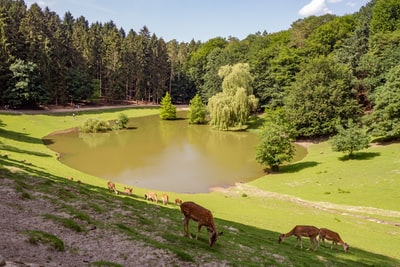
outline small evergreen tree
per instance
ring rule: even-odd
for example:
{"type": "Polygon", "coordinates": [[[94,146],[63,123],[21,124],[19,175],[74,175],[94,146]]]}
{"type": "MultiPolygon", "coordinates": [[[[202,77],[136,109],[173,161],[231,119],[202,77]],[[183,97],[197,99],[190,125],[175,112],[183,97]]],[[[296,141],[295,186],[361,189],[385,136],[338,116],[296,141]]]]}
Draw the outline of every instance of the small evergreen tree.
{"type": "Polygon", "coordinates": [[[122,113],[120,113],[118,117],[118,125],[122,128],[126,128],[127,122],[128,124],[129,119],[126,114],[122,113]]]}
{"type": "Polygon", "coordinates": [[[160,118],[164,120],[171,120],[176,119],[176,107],[172,104],[172,100],[170,95],[167,91],[166,95],[161,99],[160,116],[160,118]]]}
{"type": "Polygon", "coordinates": [[[359,127],[350,119],[346,128],[340,125],[337,126],[338,133],[330,139],[332,146],[332,150],[336,152],[342,152],[347,153],[348,157],[351,158],[353,157],[355,151],[358,151],[369,147],[369,142],[370,138],[363,129],[359,127]]]}
{"type": "Polygon", "coordinates": [[[190,100],[188,115],[189,123],[194,124],[205,124],[206,122],[206,106],[203,102],[199,94],[196,94],[195,97],[190,100]]]}

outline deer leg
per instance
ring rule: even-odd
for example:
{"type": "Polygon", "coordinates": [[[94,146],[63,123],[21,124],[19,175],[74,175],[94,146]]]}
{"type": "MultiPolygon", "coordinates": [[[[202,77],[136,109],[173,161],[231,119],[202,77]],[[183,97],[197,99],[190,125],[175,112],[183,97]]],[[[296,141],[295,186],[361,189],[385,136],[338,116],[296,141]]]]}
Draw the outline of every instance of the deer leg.
{"type": "Polygon", "coordinates": [[[198,230],[196,236],[196,240],[198,240],[198,235],[201,229],[202,225],[200,222],[198,225],[198,230]]]}
{"type": "Polygon", "coordinates": [[[313,245],[313,240],[310,236],[310,245],[308,249],[307,250],[307,251],[311,249],[313,245]]]}
{"type": "Polygon", "coordinates": [[[316,249],[317,251],[318,245],[316,238],[316,237],[315,237],[311,239],[310,237],[311,243],[311,244],[314,248],[314,252],[316,249]]]}
{"type": "Polygon", "coordinates": [[[190,219],[186,217],[183,220],[183,232],[184,236],[188,236],[187,235],[191,238],[191,236],[189,230],[189,221],[190,219]]]}

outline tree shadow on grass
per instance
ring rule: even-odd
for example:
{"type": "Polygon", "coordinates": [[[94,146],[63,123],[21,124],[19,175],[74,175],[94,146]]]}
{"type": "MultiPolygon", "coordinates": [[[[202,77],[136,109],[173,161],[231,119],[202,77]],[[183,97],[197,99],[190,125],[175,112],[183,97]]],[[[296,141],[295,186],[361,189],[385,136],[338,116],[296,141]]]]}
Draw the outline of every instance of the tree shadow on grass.
{"type": "Polygon", "coordinates": [[[11,131],[3,129],[0,128],[0,136],[4,137],[5,138],[17,141],[35,144],[37,144],[41,143],[41,139],[29,136],[29,134],[20,132],[11,131]]]}
{"type": "Polygon", "coordinates": [[[24,154],[37,156],[44,157],[51,157],[51,155],[44,153],[34,151],[30,150],[23,150],[18,148],[18,147],[6,145],[2,145],[1,141],[0,143],[1,147],[2,150],[10,152],[24,154]]]}
{"type": "Polygon", "coordinates": [[[381,153],[377,152],[360,152],[353,154],[350,158],[349,155],[345,155],[341,157],[339,157],[339,160],[343,161],[354,160],[368,160],[372,159],[381,155],[381,153]]]}
{"type": "Polygon", "coordinates": [[[292,164],[286,165],[280,167],[280,172],[285,173],[294,173],[304,169],[314,167],[318,165],[320,163],[313,161],[309,161],[307,162],[300,162],[292,164]]]}
{"type": "Polygon", "coordinates": [[[256,116],[252,116],[248,122],[248,129],[259,129],[262,125],[264,123],[264,119],[261,117],[256,116]]]}

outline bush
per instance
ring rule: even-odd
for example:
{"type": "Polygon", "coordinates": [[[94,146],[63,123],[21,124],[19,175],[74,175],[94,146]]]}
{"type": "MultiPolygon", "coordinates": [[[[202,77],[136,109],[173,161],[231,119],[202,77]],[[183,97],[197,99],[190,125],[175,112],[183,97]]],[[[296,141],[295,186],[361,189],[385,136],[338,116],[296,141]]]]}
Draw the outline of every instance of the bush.
{"type": "Polygon", "coordinates": [[[83,125],[79,128],[81,132],[88,133],[106,132],[106,131],[110,130],[110,126],[108,122],[93,118],[90,118],[86,120],[83,125]]]}
{"type": "Polygon", "coordinates": [[[129,119],[127,115],[123,113],[120,113],[118,117],[118,125],[122,128],[126,128],[127,122],[128,124],[129,119]]]}

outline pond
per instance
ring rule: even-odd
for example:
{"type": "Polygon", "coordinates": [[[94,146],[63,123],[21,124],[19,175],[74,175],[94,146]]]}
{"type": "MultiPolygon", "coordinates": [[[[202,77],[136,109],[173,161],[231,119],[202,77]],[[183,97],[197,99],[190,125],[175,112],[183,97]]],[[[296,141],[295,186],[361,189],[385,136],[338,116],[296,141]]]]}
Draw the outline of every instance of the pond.
{"type": "MultiPolygon", "coordinates": [[[[238,182],[248,182],[264,175],[264,167],[255,161],[255,147],[258,142],[257,134],[249,132],[224,132],[213,130],[208,125],[190,125],[186,118],[186,112],[181,112],[176,113],[180,119],[172,121],[161,120],[158,115],[135,118],[130,118],[128,125],[129,129],[105,133],[89,134],[79,133],[77,130],[51,134],[43,139],[48,147],[62,155],[61,160],[66,165],[92,175],[108,180],[136,187],[181,193],[202,193],[209,192],[210,188],[231,186],[238,182]]],[[[304,148],[297,146],[297,157],[302,156],[306,153],[304,148]]]]}

